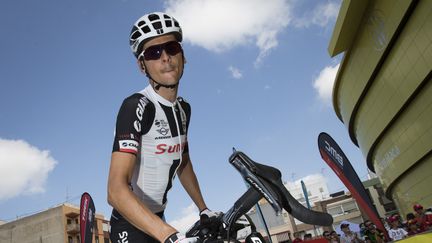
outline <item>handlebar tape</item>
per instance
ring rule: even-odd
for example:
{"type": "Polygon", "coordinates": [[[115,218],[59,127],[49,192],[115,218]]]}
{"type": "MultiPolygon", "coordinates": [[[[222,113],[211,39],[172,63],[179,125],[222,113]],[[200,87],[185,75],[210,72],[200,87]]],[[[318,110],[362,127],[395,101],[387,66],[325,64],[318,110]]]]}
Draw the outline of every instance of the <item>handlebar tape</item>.
{"type": "Polygon", "coordinates": [[[262,196],[258,191],[251,187],[234,203],[234,204],[224,215],[222,219],[223,222],[227,225],[231,225],[242,215],[248,212],[262,197],[262,196]]]}
{"type": "MultiPolygon", "coordinates": [[[[305,223],[309,224],[326,226],[330,226],[333,222],[332,216],[327,213],[314,211],[304,206],[295,199],[289,192],[283,184],[281,177],[281,172],[276,168],[255,162],[246,155],[239,151],[234,151],[234,153],[230,156],[229,161],[240,173],[247,182],[252,186],[259,187],[259,184],[263,185],[271,195],[267,195],[270,199],[274,198],[277,202],[268,202],[273,206],[280,209],[280,205],[295,218],[305,223]],[[253,180],[253,183],[247,179],[253,180]]],[[[260,192],[262,198],[264,193],[265,192],[260,192]]],[[[246,196],[246,192],[242,197],[246,196]]],[[[263,189],[259,191],[264,191],[263,189]]]]}
{"type": "Polygon", "coordinates": [[[329,226],[333,224],[333,219],[331,215],[327,213],[310,210],[297,201],[288,191],[288,190],[282,187],[282,193],[286,199],[287,207],[284,202],[283,205],[284,209],[289,213],[295,218],[305,223],[314,225],[329,226]]]}

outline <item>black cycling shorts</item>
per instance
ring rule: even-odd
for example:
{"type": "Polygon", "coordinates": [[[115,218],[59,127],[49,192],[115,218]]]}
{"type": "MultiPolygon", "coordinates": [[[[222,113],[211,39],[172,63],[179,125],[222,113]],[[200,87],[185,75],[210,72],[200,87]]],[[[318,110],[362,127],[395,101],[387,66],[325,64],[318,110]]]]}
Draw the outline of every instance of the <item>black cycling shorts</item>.
{"type": "MultiPolygon", "coordinates": [[[[128,222],[117,210],[113,209],[110,221],[111,228],[110,235],[110,239],[112,243],[158,243],[160,242],[149,235],[140,230],[128,222]]],[[[158,216],[162,219],[164,219],[164,212],[156,213],[157,217],[158,216]]]]}

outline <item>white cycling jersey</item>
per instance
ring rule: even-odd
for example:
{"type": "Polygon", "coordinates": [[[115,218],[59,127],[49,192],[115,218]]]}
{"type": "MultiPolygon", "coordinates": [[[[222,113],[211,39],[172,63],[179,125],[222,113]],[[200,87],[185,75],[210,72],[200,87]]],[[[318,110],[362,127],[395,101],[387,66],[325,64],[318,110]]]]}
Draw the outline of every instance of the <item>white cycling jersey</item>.
{"type": "Polygon", "coordinates": [[[182,161],[182,155],[188,152],[187,132],[190,116],[190,105],[180,97],[173,103],[165,99],[155,92],[153,88],[149,85],[143,90],[130,96],[124,100],[117,117],[115,138],[113,148],[113,152],[117,151],[131,153],[137,155],[137,159],[131,183],[133,192],[139,197],[152,212],[156,213],[161,212],[165,209],[167,201],[167,194],[172,186],[172,181],[175,177],[178,168],[182,161]]]}

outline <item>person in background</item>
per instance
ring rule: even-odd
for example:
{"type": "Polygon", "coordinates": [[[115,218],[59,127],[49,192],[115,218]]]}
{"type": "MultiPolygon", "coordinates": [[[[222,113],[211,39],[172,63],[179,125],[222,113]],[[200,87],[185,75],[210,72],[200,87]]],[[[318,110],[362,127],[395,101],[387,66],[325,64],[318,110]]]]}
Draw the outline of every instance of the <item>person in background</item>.
{"type": "Polygon", "coordinates": [[[304,241],[300,238],[300,233],[298,232],[294,232],[293,237],[294,235],[294,240],[291,242],[295,243],[302,242],[304,241]]]}
{"type": "Polygon", "coordinates": [[[364,239],[366,228],[364,222],[359,224],[360,232],[359,232],[362,239],[364,239]]]}
{"type": "Polygon", "coordinates": [[[340,238],[340,242],[343,243],[360,243],[364,242],[361,238],[360,234],[358,232],[354,232],[350,229],[349,224],[342,223],[340,227],[343,232],[343,233],[340,238]]]}
{"type": "Polygon", "coordinates": [[[376,227],[370,220],[366,220],[365,223],[366,230],[364,240],[365,238],[365,242],[370,243],[381,243],[386,242],[385,236],[383,232],[376,227]]]}
{"type": "Polygon", "coordinates": [[[341,241],[340,242],[340,237],[338,233],[335,231],[331,231],[333,232],[330,232],[331,239],[332,241],[330,242],[335,243],[340,243],[341,241]]]}
{"type": "Polygon", "coordinates": [[[322,235],[325,240],[329,243],[333,242],[331,240],[331,236],[329,231],[324,231],[322,235]]]}
{"type": "Polygon", "coordinates": [[[391,226],[391,227],[388,231],[390,239],[394,241],[399,240],[400,240],[407,237],[408,233],[406,230],[401,227],[398,216],[396,215],[389,217],[388,221],[390,222],[391,226]]]}
{"type": "Polygon", "coordinates": [[[304,235],[303,240],[306,241],[312,240],[312,234],[308,233],[304,235]]]}
{"type": "Polygon", "coordinates": [[[417,223],[416,219],[411,219],[410,221],[409,219],[407,223],[408,227],[408,231],[407,235],[410,236],[417,235],[415,234],[421,233],[424,231],[422,230],[421,230],[417,223]]]}
{"type": "Polygon", "coordinates": [[[411,220],[415,219],[415,217],[414,213],[409,213],[406,215],[406,219],[407,220],[403,221],[403,226],[406,230],[407,229],[408,232],[409,228],[408,222],[411,220]]]}
{"type": "Polygon", "coordinates": [[[417,222],[417,223],[422,231],[426,231],[430,229],[432,224],[432,214],[428,212],[428,213],[425,212],[422,205],[418,204],[414,204],[413,208],[415,212],[415,218],[417,222]]]}
{"type": "MultiPolygon", "coordinates": [[[[391,227],[390,223],[384,218],[380,218],[381,221],[383,226],[384,226],[385,230],[386,230],[388,231],[391,227]]],[[[395,216],[395,214],[398,218],[398,214],[396,213],[391,215],[391,216],[395,216]]]]}

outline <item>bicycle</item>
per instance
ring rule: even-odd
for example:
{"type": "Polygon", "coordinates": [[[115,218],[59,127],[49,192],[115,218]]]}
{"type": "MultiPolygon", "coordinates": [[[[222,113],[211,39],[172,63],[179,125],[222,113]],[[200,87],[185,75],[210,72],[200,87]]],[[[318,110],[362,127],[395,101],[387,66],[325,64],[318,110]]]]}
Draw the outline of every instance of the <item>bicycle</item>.
{"type": "Polygon", "coordinates": [[[246,243],[265,243],[264,239],[260,233],[256,231],[256,227],[246,214],[260,199],[265,198],[277,214],[281,214],[283,208],[295,218],[305,223],[314,225],[329,226],[334,222],[332,216],[326,213],[314,211],[307,208],[297,201],[289,192],[283,184],[281,177],[281,172],[276,168],[255,162],[242,152],[233,149],[233,154],[229,157],[229,161],[238,171],[250,187],[234,204],[228,211],[212,218],[205,219],[201,218],[187,231],[186,236],[190,242],[206,243],[215,242],[237,242],[237,232],[247,227],[251,228],[250,233],[245,240],[246,243]]]}

